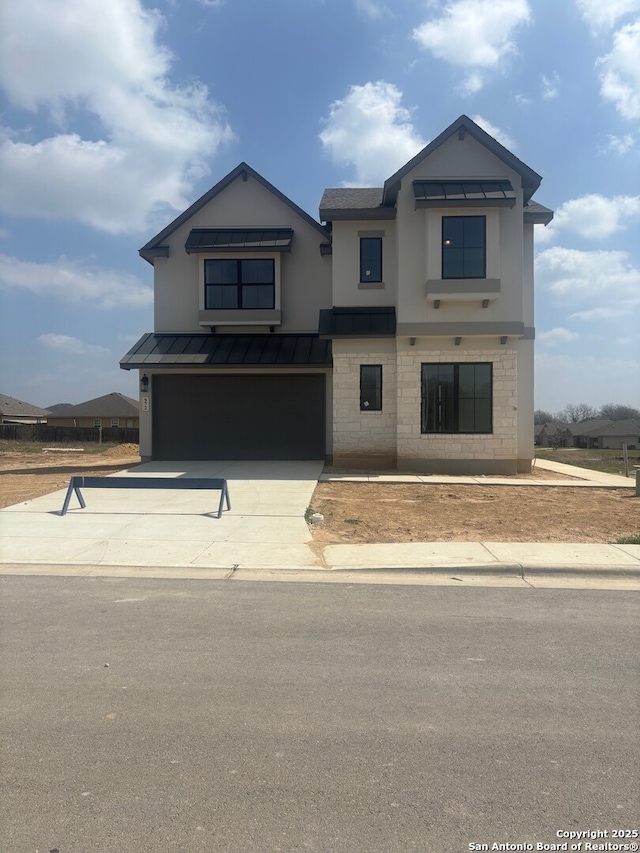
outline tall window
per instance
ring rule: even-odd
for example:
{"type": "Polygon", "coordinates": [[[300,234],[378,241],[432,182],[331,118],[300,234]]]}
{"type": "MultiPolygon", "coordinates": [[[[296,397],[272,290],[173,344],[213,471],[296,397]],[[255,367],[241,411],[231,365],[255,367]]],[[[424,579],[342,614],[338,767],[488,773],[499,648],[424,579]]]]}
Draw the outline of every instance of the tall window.
{"type": "Polygon", "coordinates": [[[422,364],[422,406],[421,429],[422,433],[492,433],[492,365],[488,363],[460,363],[456,364],[422,364]]]}
{"type": "Polygon", "coordinates": [[[442,220],[442,278],[486,278],[486,216],[444,216],[442,220]]]}
{"type": "Polygon", "coordinates": [[[382,282],[382,237],[362,237],[360,240],[360,282],[382,282]]]}
{"type": "Polygon", "coordinates": [[[382,411],[382,365],[360,365],[360,407],[361,411],[382,411]]]}
{"type": "Polygon", "coordinates": [[[275,305],[275,282],[274,261],[270,259],[240,259],[236,260],[218,259],[204,261],[205,295],[205,309],[273,309],[275,305]]]}

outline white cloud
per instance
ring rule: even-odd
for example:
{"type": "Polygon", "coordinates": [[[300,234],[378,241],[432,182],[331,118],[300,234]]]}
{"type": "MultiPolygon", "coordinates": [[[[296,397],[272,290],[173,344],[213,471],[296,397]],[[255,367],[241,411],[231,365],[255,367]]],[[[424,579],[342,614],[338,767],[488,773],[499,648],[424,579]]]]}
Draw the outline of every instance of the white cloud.
{"type": "Polygon", "coordinates": [[[351,164],[356,168],[356,179],[349,185],[364,186],[377,186],[420,151],[426,143],[418,136],[412,125],[410,112],[401,105],[402,93],[392,84],[381,81],[352,86],[346,97],[331,104],[329,116],[320,135],[323,146],[335,163],[340,165],[351,164]]]}
{"type": "Polygon", "coordinates": [[[603,149],[605,153],[610,152],[622,156],[631,150],[635,144],[635,140],[633,134],[626,134],[621,137],[609,134],[607,144],[603,149]]]}
{"type": "Polygon", "coordinates": [[[596,307],[613,307],[617,309],[631,310],[640,304],[640,271],[629,262],[629,254],[622,251],[584,251],[555,247],[542,252],[536,257],[535,267],[538,286],[565,303],[584,307],[585,312],[596,307]]]}
{"type": "Polygon", "coordinates": [[[355,0],[357,10],[362,15],[372,20],[378,20],[382,18],[391,16],[392,14],[389,8],[383,3],[378,0],[355,0]]]}
{"type": "Polygon", "coordinates": [[[612,28],[620,18],[640,10],[640,0],[576,0],[578,8],[583,18],[594,32],[612,28]]]}
{"type": "Polygon", "coordinates": [[[616,320],[628,316],[628,311],[624,308],[597,307],[593,309],[572,313],[569,319],[579,319],[586,322],[616,320]]]}
{"type": "Polygon", "coordinates": [[[46,348],[76,355],[104,355],[110,352],[107,348],[97,345],[93,345],[85,342],[75,337],[52,333],[46,333],[38,337],[38,342],[46,348]]]}
{"type": "Polygon", "coordinates": [[[543,100],[551,100],[557,98],[559,94],[559,76],[557,72],[550,76],[544,75],[543,74],[541,80],[542,94],[543,100]]]}
{"type": "Polygon", "coordinates": [[[488,134],[499,142],[505,147],[513,151],[517,146],[516,142],[505,132],[479,115],[475,115],[470,118],[477,124],[488,134]]]}
{"type": "Polygon", "coordinates": [[[531,17],[528,0],[452,0],[443,6],[438,6],[439,16],[426,21],[414,29],[413,36],[418,43],[436,57],[456,66],[472,69],[463,87],[468,94],[475,93],[483,86],[483,78],[479,70],[495,69],[517,50],[512,36],[518,27],[529,22],[531,17]]]}
{"type": "Polygon", "coordinates": [[[572,342],[579,339],[580,336],[576,333],[563,327],[558,327],[548,331],[539,333],[536,337],[538,342],[550,346],[556,346],[572,342]]]}
{"type": "Polygon", "coordinates": [[[613,39],[613,47],[610,53],[597,61],[601,69],[601,93],[605,99],[612,101],[621,115],[627,119],[640,119],[640,21],[623,27],[615,33],[613,39]]]}
{"type": "Polygon", "coordinates": [[[63,256],[53,263],[37,263],[0,254],[0,289],[22,288],[42,297],[52,297],[64,303],[74,304],[86,302],[99,309],[136,308],[147,308],[153,303],[153,290],[131,274],[98,268],[86,263],[70,260],[63,256]]]}
{"type": "Polygon", "coordinates": [[[558,231],[572,231],[589,240],[606,240],[613,234],[628,227],[636,217],[640,217],[640,196],[619,196],[608,198],[599,194],[589,194],[563,203],[556,212],[552,223],[545,229],[535,235],[540,242],[548,242],[554,239],[558,231]]]}
{"type": "Polygon", "coordinates": [[[13,106],[34,112],[43,109],[61,130],[52,136],[35,138],[31,130],[7,132],[0,146],[0,169],[4,177],[0,206],[8,213],[76,220],[113,233],[147,229],[150,216],[161,208],[182,209],[188,204],[192,181],[207,172],[207,158],[234,135],[211,100],[206,87],[198,82],[181,87],[170,82],[171,54],[158,38],[163,19],[157,12],[145,9],[138,0],[63,0],[7,0],[3,13],[2,72],[4,90],[13,106]]]}

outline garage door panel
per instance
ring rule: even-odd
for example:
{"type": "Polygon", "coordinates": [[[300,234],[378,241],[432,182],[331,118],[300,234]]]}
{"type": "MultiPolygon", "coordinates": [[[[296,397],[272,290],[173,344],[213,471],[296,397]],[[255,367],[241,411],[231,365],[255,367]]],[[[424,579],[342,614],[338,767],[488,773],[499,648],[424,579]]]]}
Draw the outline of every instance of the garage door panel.
{"type": "Polygon", "coordinates": [[[172,374],[154,377],[152,409],[153,413],[153,457],[165,460],[198,459],[321,459],[325,457],[325,376],[321,374],[294,375],[186,376],[172,374]]]}

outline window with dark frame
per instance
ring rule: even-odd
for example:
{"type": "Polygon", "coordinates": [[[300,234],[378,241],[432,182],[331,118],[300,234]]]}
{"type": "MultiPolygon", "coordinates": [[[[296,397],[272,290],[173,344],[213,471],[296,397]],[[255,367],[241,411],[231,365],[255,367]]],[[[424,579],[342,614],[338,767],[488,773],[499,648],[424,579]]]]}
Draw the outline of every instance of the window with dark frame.
{"type": "Polygon", "coordinates": [[[442,221],[442,279],[486,278],[486,216],[443,216],[442,221]]]}
{"type": "Polygon", "coordinates": [[[421,433],[444,433],[455,434],[464,433],[487,434],[492,433],[492,363],[441,363],[437,364],[422,364],[421,387],[421,433]]]}
{"type": "Polygon", "coordinates": [[[360,283],[373,282],[379,283],[382,282],[382,237],[360,237],[360,283]]]}
{"type": "Polygon", "coordinates": [[[382,365],[360,365],[360,411],[382,411],[382,365]]]}
{"type": "Polygon", "coordinates": [[[275,305],[275,267],[273,259],[208,259],[204,261],[205,310],[273,309],[275,305]]]}

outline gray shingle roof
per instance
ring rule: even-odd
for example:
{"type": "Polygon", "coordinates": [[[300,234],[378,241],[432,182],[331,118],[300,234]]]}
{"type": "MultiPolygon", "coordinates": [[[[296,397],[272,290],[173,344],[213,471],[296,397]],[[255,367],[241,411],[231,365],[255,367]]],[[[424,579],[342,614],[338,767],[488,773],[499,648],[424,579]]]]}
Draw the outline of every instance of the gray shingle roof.
{"type": "Polygon", "coordinates": [[[48,410],[36,406],[23,401],[18,400],[9,396],[0,394],[0,415],[7,417],[12,416],[44,417],[48,414],[48,410]]]}
{"type": "Polygon", "coordinates": [[[383,190],[382,188],[329,188],[324,191],[320,204],[321,217],[323,209],[343,210],[362,209],[369,209],[381,206],[383,190]]]}
{"type": "Polygon", "coordinates": [[[120,393],[114,392],[76,405],[68,407],[57,413],[57,417],[139,417],[139,402],[120,393]]]}

